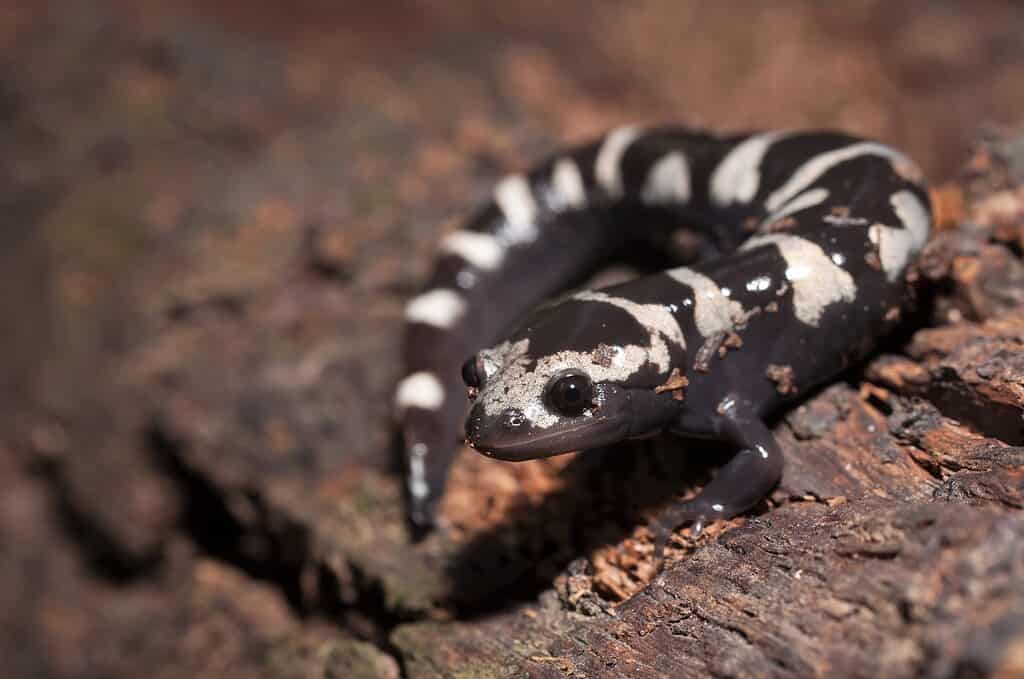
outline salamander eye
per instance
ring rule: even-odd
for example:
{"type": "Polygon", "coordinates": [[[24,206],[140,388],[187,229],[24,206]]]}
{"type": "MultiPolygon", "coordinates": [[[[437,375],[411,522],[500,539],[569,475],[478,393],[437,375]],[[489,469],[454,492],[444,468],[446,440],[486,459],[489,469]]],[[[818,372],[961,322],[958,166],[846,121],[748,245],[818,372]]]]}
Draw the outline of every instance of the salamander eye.
{"type": "Polygon", "coordinates": [[[462,378],[466,386],[472,389],[481,389],[485,383],[486,377],[482,359],[478,355],[474,355],[465,361],[461,370],[462,378]]]}
{"type": "Polygon", "coordinates": [[[579,371],[567,371],[553,377],[546,389],[546,398],[549,405],[560,414],[567,416],[577,416],[581,414],[592,405],[594,394],[594,385],[589,376],[579,371]]]}

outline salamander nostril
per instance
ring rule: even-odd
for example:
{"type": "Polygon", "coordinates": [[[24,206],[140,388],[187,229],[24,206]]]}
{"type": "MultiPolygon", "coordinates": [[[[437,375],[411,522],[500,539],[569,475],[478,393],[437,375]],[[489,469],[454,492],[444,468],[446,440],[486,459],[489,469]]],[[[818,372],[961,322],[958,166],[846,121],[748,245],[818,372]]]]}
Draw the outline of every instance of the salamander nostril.
{"type": "Polygon", "coordinates": [[[526,425],[527,420],[523,412],[517,408],[509,408],[502,413],[501,419],[501,423],[504,428],[508,430],[512,430],[520,428],[526,425]]]}

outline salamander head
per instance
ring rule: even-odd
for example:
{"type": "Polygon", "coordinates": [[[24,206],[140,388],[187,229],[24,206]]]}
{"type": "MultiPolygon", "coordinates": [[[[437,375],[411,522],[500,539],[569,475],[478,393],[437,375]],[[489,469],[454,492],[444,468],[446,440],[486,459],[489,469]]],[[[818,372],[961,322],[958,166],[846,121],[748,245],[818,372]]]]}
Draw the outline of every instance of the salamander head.
{"type": "Polygon", "coordinates": [[[510,340],[472,356],[463,367],[463,377],[475,402],[465,427],[470,446],[499,459],[522,460],[610,444],[624,439],[650,434],[663,429],[679,406],[668,393],[656,393],[655,388],[665,383],[673,365],[684,365],[685,346],[676,320],[661,305],[642,305],[598,292],[581,294],[537,311],[510,340]]]}

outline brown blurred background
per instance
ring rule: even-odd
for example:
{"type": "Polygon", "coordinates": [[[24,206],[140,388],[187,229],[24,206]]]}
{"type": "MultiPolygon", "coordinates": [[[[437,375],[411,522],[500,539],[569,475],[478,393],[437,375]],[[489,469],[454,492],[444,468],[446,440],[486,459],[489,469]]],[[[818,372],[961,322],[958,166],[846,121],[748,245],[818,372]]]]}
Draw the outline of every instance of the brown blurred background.
{"type": "Polygon", "coordinates": [[[623,121],[674,121],[721,129],[823,126],[874,136],[908,150],[937,181],[953,176],[981,125],[1018,122],[1024,110],[1024,4],[1012,1],[699,2],[695,1],[458,3],[442,1],[298,2],[22,2],[0,5],[0,361],[0,656],[9,676],[252,675],[280,637],[340,633],[378,639],[397,618],[433,604],[367,604],[359,593],[334,597],[340,610],[353,601],[360,614],[323,614],[322,576],[309,573],[311,544],[380,571],[386,599],[390,565],[406,550],[389,447],[388,412],[402,302],[422,279],[441,226],[481,198],[501,170],[524,165],[557,144],[579,140],[623,121]],[[390,530],[392,547],[359,561],[369,543],[347,530],[369,516],[390,530]],[[362,498],[335,538],[319,522],[325,507],[343,506],[362,498]]]}

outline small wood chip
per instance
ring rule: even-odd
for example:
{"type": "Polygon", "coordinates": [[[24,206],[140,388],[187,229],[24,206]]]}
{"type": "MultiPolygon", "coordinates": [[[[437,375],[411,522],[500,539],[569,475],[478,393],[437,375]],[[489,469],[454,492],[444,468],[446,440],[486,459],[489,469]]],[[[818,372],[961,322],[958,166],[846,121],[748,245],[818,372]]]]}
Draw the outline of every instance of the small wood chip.
{"type": "Polygon", "coordinates": [[[796,393],[797,389],[793,383],[793,370],[791,366],[787,365],[769,364],[766,370],[765,375],[771,380],[776,383],[776,388],[779,394],[783,395],[796,393]]]}
{"type": "Polygon", "coordinates": [[[724,338],[718,349],[718,354],[719,358],[724,358],[727,354],[729,349],[737,349],[743,347],[743,340],[736,332],[729,332],[724,338]]]}
{"type": "MultiPolygon", "coordinates": [[[[664,384],[655,387],[655,393],[662,393],[666,391],[680,391],[688,385],[688,379],[682,374],[678,368],[674,368],[667,380],[664,384]]],[[[681,401],[681,398],[676,399],[681,401]]]]}
{"type": "Polygon", "coordinates": [[[597,348],[593,352],[593,359],[595,363],[603,367],[608,367],[612,365],[613,359],[617,352],[617,348],[606,344],[599,344],[597,348]]]}
{"type": "Polygon", "coordinates": [[[965,217],[966,213],[962,188],[956,184],[945,184],[940,186],[932,188],[929,193],[932,204],[936,232],[955,228],[965,217]]]}

